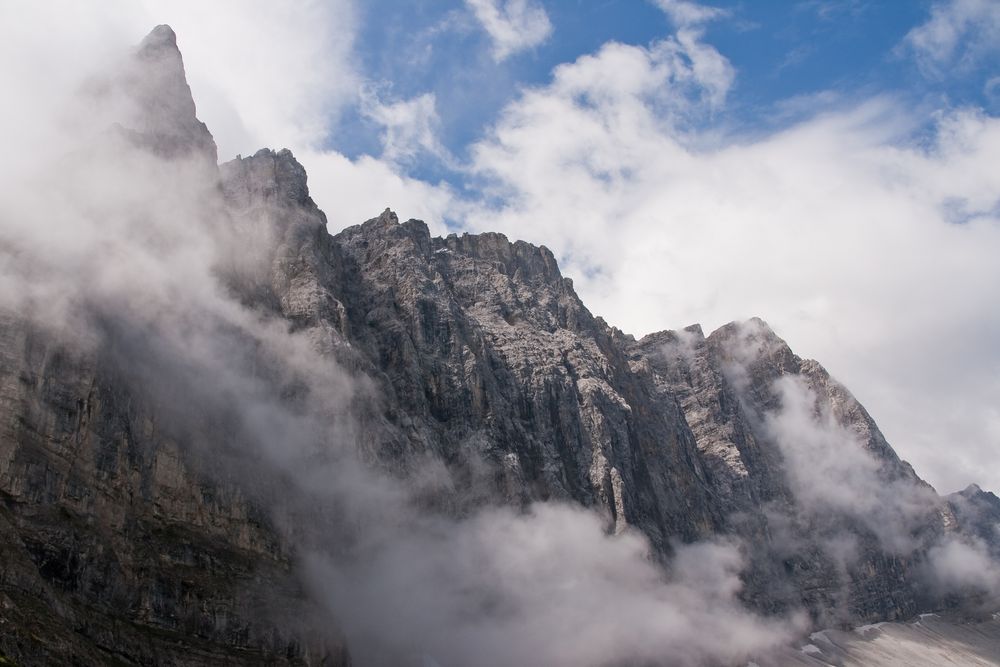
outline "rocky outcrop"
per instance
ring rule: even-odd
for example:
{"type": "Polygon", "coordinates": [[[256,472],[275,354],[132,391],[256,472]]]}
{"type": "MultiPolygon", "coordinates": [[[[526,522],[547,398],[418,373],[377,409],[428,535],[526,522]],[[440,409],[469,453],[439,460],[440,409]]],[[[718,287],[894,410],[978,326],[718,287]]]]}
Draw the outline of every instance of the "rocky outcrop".
{"type": "Polygon", "coordinates": [[[947,496],[947,502],[956,520],[963,528],[965,533],[982,541],[988,548],[995,558],[1000,558],[1000,499],[993,492],[985,491],[974,483],[961,491],[947,496]]]}
{"type": "MultiPolygon", "coordinates": [[[[699,327],[650,335],[630,346],[633,367],[650,367],[660,394],[677,397],[705,464],[713,494],[727,520],[727,529],[745,538],[754,564],[748,577],[747,598],[766,608],[783,609],[805,604],[818,624],[909,617],[921,610],[921,588],[911,560],[943,533],[950,513],[933,491],[896,455],[864,408],[815,361],[800,359],[762,320],[732,323],[705,337],[699,327]],[[863,478],[869,472],[873,488],[862,490],[887,508],[899,499],[875,498],[880,489],[893,489],[907,499],[907,516],[901,517],[917,535],[898,550],[877,526],[863,519],[855,508],[822,501],[818,507],[796,493],[794,477],[804,466],[824,475],[824,462],[789,458],[770,421],[785,408],[777,382],[783,378],[797,378],[809,402],[809,427],[833,427],[834,435],[852,442],[820,442],[821,448],[857,444],[869,453],[872,469],[844,469],[839,472],[863,478]]],[[[817,433],[803,432],[791,446],[805,451],[817,433]]],[[[854,490],[843,485],[844,494],[854,490]]]]}
{"type": "Polygon", "coordinates": [[[240,664],[265,659],[289,662],[316,660],[339,649],[303,644],[301,629],[289,616],[276,626],[268,609],[282,617],[301,604],[302,592],[291,570],[290,559],[268,524],[267,514],[249,501],[240,489],[194,471],[170,429],[117,365],[103,354],[83,352],[23,322],[5,319],[0,328],[0,425],[0,530],[3,534],[0,563],[0,651],[23,664],[240,664]]]}
{"type": "Polygon", "coordinates": [[[186,78],[183,62],[173,30],[168,25],[158,25],[142,42],[133,55],[114,76],[93,82],[89,90],[96,103],[105,107],[106,112],[113,115],[116,128],[128,139],[167,159],[199,157],[214,166],[217,160],[217,149],[213,138],[206,125],[197,118],[194,102],[186,78]]]}

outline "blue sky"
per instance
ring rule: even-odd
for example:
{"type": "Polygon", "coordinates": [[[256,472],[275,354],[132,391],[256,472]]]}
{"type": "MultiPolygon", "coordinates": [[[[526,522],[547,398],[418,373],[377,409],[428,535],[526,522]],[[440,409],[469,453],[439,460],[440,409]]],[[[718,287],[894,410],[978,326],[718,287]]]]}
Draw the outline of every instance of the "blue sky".
{"type": "MultiPolygon", "coordinates": [[[[936,72],[927,72],[906,42],[907,33],[928,21],[934,4],[928,0],[824,0],[748,2],[713,2],[725,14],[706,24],[703,39],[714,46],[735,68],[736,78],[728,93],[726,107],[694,120],[735,137],[770,131],[802,116],[834,106],[844,106],[875,95],[893,95],[908,105],[932,109],[976,105],[995,115],[1000,109],[1000,85],[987,90],[987,82],[997,75],[998,48],[958,65],[959,56],[936,72]]],[[[540,3],[553,27],[546,40],[498,61],[492,58],[485,32],[461,1],[402,2],[373,0],[360,7],[356,57],[369,84],[383,101],[402,100],[432,92],[436,99],[438,137],[451,154],[464,162],[470,144],[484,136],[503,108],[525,87],[546,85],[556,66],[597,50],[608,41],[647,46],[672,34],[676,26],[655,3],[638,0],[552,0],[540,3]]],[[[325,146],[351,157],[379,154],[381,126],[353,106],[338,115],[325,146]]],[[[468,175],[426,156],[403,169],[417,178],[434,181],[442,179],[461,189],[468,175]]]]}

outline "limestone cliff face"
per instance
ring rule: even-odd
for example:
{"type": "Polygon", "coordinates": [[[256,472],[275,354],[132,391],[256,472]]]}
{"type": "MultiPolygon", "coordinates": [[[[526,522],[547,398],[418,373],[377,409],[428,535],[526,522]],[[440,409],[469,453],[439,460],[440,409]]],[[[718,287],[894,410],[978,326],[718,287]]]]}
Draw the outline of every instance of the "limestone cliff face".
{"type": "MultiPolygon", "coordinates": [[[[212,276],[239,316],[265,323],[271,342],[306,341],[312,353],[351,379],[350,430],[328,423],[373,465],[404,479],[429,460],[447,469],[454,483],[429,501],[459,515],[477,506],[558,500],[580,504],[606,516],[608,532],[640,530],[665,562],[677,543],[728,535],[739,539],[748,558],[745,603],[765,613],[804,608],[822,623],[901,619],[941,603],[924,595],[916,577],[930,543],[948,533],[967,533],[995,545],[999,501],[975,488],[944,501],[897,457],[863,407],[816,362],[800,359],[762,322],[733,323],[706,337],[698,326],[634,339],[589,313],[548,249],[490,234],[432,237],[421,220],[399,221],[391,211],[332,236],[308,191],[305,171],[289,151],[263,150],[215,168],[215,144],[196,116],[173,33],[161,26],[149,36],[119,79],[97,91],[123,90],[135,113],[117,134],[131,145],[167,161],[195,159],[208,179],[197,198],[212,240],[223,239],[212,276]],[[866,452],[855,469],[833,466],[850,492],[869,498],[856,504],[809,478],[808,456],[848,439],[866,452]],[[891,497],[906,498],[895,514],[882,514],[891,497]],[[877,521],[889,516],[897,529],[884,531],[877,521]]],[[[227,413],[226,404],[199,385],[198,376],[159,359],[156,329],[97,307],[87,314],[97,333],[85,342],[24,312],[4,312],[0,326],[0,654],[24,664],[348,664],[348,653],[327,618],[312,604],[296,573],[302,510],[281,489],[281,472],[264,474],[249,441],[286,443],[278,426],[262,435],[227,413]],[[257,470],[255,475],[228,474],[218,461],[257,470]]],[[[254,387],[293,408],[303,401],[301,388],[269,370],[260,344],[226,325],[219,373],[246,359],[254,387]]]]}
{"type": "MultiPolygon", "coordinates": [[[[521,503],[549,499],[572,500],[606,514],[610,530],[641,529],[661,556],[669,556],[671,540],[689,541],[720,533],[743,537],[753,565],[747,575],[746,601],[771,612],[805,607],[822,623],[910,617],[928,605],[915,574],[926,546],[957,523],[953,510],[896,455],[864,408],[815,361],[800,359],[760,320],[728,325],[706,338],[699,328],[653,334],[637,341],[589,314],[548,250],[493,234],[431,237],[422,221],[399,222],[392,212],[328,237],[322,215],[305,195],[305,177],[288,152],[264,152],[223,166],[225,192],[239,194],[248,218],[273,221],[269,232],[283,238],[270,262],[270,300],[285,318],[312,329],[333,356],[374,380],[381,403],[382,440],[371,444],[405,471],[408,457],[431,456],[441,460],[463,481],[464,501],[521,503]],[[903,545],[891,543],[876,526],[844,508],[807,506],[796,494],[792,467],[769,422],[783,407],[777,380],[797,377],[813,401],[809,408],[869,453],[874,483],[907,498],[903,545]],[[835,552],[834,543],[850,540],[851,558],[835,552]],[[296,185],[283,180],[293,173],[301,179],[296,185]],[[287,191],[284,204],[273,194],[287,191]]],[[[871,502],[891,505],[893,499],[878,497],[871,502]]]]}
{"type": "Polygon", "coordinates": [[[994,493],[982,490],[977,484],[973,484],[961,491],[947,496],[948,505],[954,516],[965,532],[981,540],[988,548],[991,554],[996,558],[1000,558],[1000,499],[994,493]]]}
{"type": "Polygon", "coordinates": [[[23,664],[236,664],[265,659],[290,662],[327,655],[328,648],[304,646],[298,626],[274,626],[266,610],[297,606],[302,592],[291,573],[288,556],[267,526],[266,515],[237,489],[197,474],[185,463],[182,448],[120,368],[100,353],[81,352],[22,321],[5,319],[0,326],[0,531],[0,651],[23,664]]]}
{"type": "MultiPolygon", "coordinates": [[[[142,324],[112,305],[107,293],[93,292],[72,304],[75,327],[54,323],[35,302],[0,314],[0,652],[23,665],[100,664],[346,664],[346,654],[333,633],[311,634],[312,624],[328,625],[330,620],[308,603],[292,567],[291,555],[255,490],[212,471],[195,443],[206,440],[219,448],[234,437],[218,428],[225,415],[208,407],[193,420],[189,401],[172,401],[170,397],[198,396],[169,374],[171,364],[157,364],[156,322],[142,324]]],[[[200,212],[213,214],[208,239],[233,228],[220,199],[214,140],[197,118],[172,30],[161,25],[148,37],[117,74],[86,89],[90,104],[111,109],[117,122],[92,145],[71,156],[60,168],[86,185],[87,175],[122,157],[138,168],[153,165],[164,180],[180,175],[201,180],[190,195],[200,212]]],[[[4,257],[28,266],[45,254],[5,236],[0,245],[4,257]]],[[[150,221],[139,203],[131,214],[138,228],[150,221]]],[[[95,216],[122,214],[111,204],[92,208],[95,216]]],[[[27,280],[45,278],[33,268],[27,280]]],[[[180,215],[192,209],[175,204],[180,215]]]]}
{"type": "Polygon", "coordinates": [[[371,359],[393,412],[411,441],[453,465],[473,471],[480,459],[495,469],[495,493],[515,502],[552,498],[571,500],[605,509],[617,529],[638,524],[662,550],[671,536],[692,539],[709,534],[716,525],[693,442],[674,404],[653,407],[648,400],[649,385],[629,371],[620,342],[623,337],[585,309],[548,250],[492,234],[432,239],[422,222],[398,223],[390,212],[335,236],[348,275],[360,278],[340,294],[352,325],[351,343],[371,359]]]}
{"type": "MultiPolygon", "coordinates": [[[[651,368],[660,394],[677,398],[695,438],[721,513],[727,516],[727,529],[746,538],[754,565],[748,578],[748,597],[759,604],[778,609],[804,604],[821,624],[832,624],[847,618],[855,620],[904,618],[920,611],[922,584],[915,579],[914,558],[947,528],[952,512],[893,450],[863,407],[815,361],[800,359],[763,321],[753,320],[724,326],[706,338],[698,326],[681,331],[652,334],[630,345],[633,366],[651,368]],[[810,506],[797,496],[791,477],[804,462],[789,460],[768,421],[784,407],[776,382],[783,378],[798,378],[811,400],[809,410],[817,416],[825,413],[830,423],[871,455],[871,479],[879,489],[864,489],[867,494],[895,488],[913,502],[912,513],[899,519],[909,523],[906,547],[898,549],[887,543],[878,527],[859,519],[854,513],[832,503],[810,506]],[[849,535],[852,553],[848,561],[840,561],[835,545],[849,535]]],[[[814,434],[804,433],[800,442],[785,443],[805,450],[814,434]]],[[[823,461],[808,461],[804,464],[823,474],[823,461]]],[[[871,502],[891,506],[892,499],[880,498],[871,502]]],[[[843,445],[837,441],[821,443],[823,448],[843,445]]],[[[867,472],[845,470],[854,476],[867,472]]]]}

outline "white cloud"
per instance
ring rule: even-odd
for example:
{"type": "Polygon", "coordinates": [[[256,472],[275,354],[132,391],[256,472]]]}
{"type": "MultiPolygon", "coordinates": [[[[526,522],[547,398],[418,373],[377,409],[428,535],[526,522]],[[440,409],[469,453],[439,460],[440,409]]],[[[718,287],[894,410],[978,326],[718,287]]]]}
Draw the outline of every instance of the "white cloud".
{"type": "Polygon", "coordinates": [[[987,80],[983,87],[983,92],[986,97],[995,100],[1000,100],[1000,76],[993,76],[987,80]]]}
{"type": "Polygon", "coordinates": [[[529,0],[465,0],[467,4],[480,24],[489,35],[493,45],[493,58],[498,62],[524,50],[530,49],[545,42],[553,31],[552,25],[543,7],[529,0]]]}
{"type": "Polygon", "coordinates": [[[962,542],[957,537],[944,540],[928,552],[928,574],[930,583],[935,587],[947,592],[959,592],[967,594],[972,591],[986,592],[995,596],[1000,592],[1000,568],[995,560],[991,558],[986,547],[981,541],[974,539],[962,542]]]}
{"type": "Polygon", "coordinates": [[[220,159],[229,160],[238,152],[251,153],[263,146],[296,148],[323,142],[331,121],[344,105],[355,100],[359,77],[352,61],[356,14],[352,0],[312,1],[291,6],[259,0],[249,3],[230,0],[208,3],[188,1],[164,3],[148,0],[142,4],[144,16],[134,24],[138,36],[153,23],[170,23],[177,35],[201,117],[214,132],[220,147],[220,159]]]}
{"type": "Polygon", "coordinates": [[[654,0],[655,4],[664,11],[671,20],[678,28],[695,26],[727,16],[728,12],[722,9],[708,6],[686,0],[654,0]]]}
{"type": "Polygon", "coordinates": [[[1000,53],[1000,4],[993,0],[941,0],[934,4],[928,21],[910,31],[904,39],[904,44],[913,50],[923,71],[934,76],[943,76],[950,71],[975,65],[987,56],[1000,53]]]}
{"type": "Polygon", "coordinates": [[[434,93],[426,93],[407,100],[400,100],[392,102],[382,102],[374,92],[369,92],[363,96],[362,114],[383,127],[382,139],[383,147],[382,158],[391,163],[409,162],[423,153],[427,156],[448,160],[448,151],[440,142],[437,135],[440,122],[436,109],[436,99],[434,93]]]}
{"type": "MultiPolygon", "coordinates": [[[[308,169],[313,193],[336,229],[375,215],[386,205],[427,220],[438,234],[446,215],[464,214],[469,228],[494,230],[548,245],[561,254],[589,306],[618,325],[638,333],[699,320],[710,326],[755,314],[764,316],[802,353],[820,358],[865,401],[900,452],[946,492],[976,478],[997,489],[996,445],[1000,436],[1000,353],[1000,314],[994,310],[1000,278],[999,174],[992,167],[1000,148],[1000,120],[969,110],[948,111],[937,117],[930,142],[912,146],[903,140],[912,118],[892,100],[876,99],[852,109],[828,112],[762,138],[726,140],[692,129],[692,121],[723,105],[734,76],[732,65],[702,40],[698,26],[710,17],[690,2],[660,3],[679,25],[678,34],[645,48],[614,43],[555,70],[552,84],[527,91],[505,110],[492,135],[473,148],[473,171],[508,202],[499,210],[459,199],[446,187],[404,177],[385,161],[364,157],[353,161],[321,147],[333,111],[354,96],[351,4],[312,4],[296,14],[268,6],[213,5],[216,15],[189,4],[165,14],[130,2],[92,13],[68,3],[56,8],[25,5],[0,20],[4,61],[32,67],[3,67],[5,164],[65,148],[34,143],[33,118],[53,107],[72,84],[164,19],[177,27],[200,110],[227,154],[265,144],[291,146],[308,169]]],[[[458,611],[467,646],[429,632],[423,639],[460,655],[470,647],[522,636],[528,649],[569,651],[551,658],[575,664],[587,656],[620,657],[622,646],[638,652],[682,650],[693,660],[732,657],[779,637],[736,607],[738,556],[729,546],[705,545],[680,550],[673,579],[662,579],[645,557],[645,544],[632,534],[617,542],[602,535],[597,518],[564,508],[543,507],[525,518],[494,510],[446,531],[444,545],[456,547],[462,571],[433,533],[400,535],[365,565],[394,575],[416,592],[411,610],[373,606],[363,612],[401,614],[403,635],[458,611]],[[498,587],[498,602],[531,608],[545,635],[500,613],[501,628],[461,614],[471,584],[498,587]],[[635,616],[614,637],[579,631],[609,614],[635,616]],[[406,560],[413,546],[429,560],[406,560]],[[413,572],[434,574],[429,586],[413,572]],[[565,626],[566,613],[580,623],[565,626]]],[[[96,263],[99,277],[141,303],[150,287],[150,266],[175,281],[203,287],[205,272],[172,272],[159,254],[121,250],[136,263],[104,262],[103,229],[24,216],[25,236],[40,235],[72,278],[72,261],[96,263]]],[[[386,127],[386,157],[396,159],[434,148],[434,99],[425,96],[368,110],[386,127]]],[[[491,15],[504,28],[494,35],[497,58],[509,56],[517,39],[543,40],[552,29],[541,7],[512,1],[491,15]]],[[[160,180],[144,178],[138,195],[164,201],[157,228],[178,235],[176,199],[160,180]]],[[[823,445],[833,436],[799,408],[771,425],[823,445]]],[[[977,554],[949,546],[938,559],[975,572],[977,554]]],[[[847,502],[825,486],[817,502],[847,502]]],[[[127,217],[110,230],[128,235],[127,217]]],[[[430,628],[442,634],[455,628],[447,623],[430,628]]],[[[183,260],[203,267],[203,256],[183,260]]],[[[847,468],[832,468],[850,482],[847,468]]]]}
{"type": "MultiPolygon", "coordinates": [[[[760,618],[739,601],[743,560],[735,543],[678,544],[668,575],[653,556],[644,535],[629,531],[609,536],[604,517],[590,508],[542,502],[530,508],[470,507],[457,494],[434,496],[451,507],[443,514],[418,499],[420,491],[444,491],[453,485],[441,463],[414,477],[417,491],[380,467],[363,465],[358,429],[381,429],[379,416],[358,417],[357,404],[375,399],[373,386],[346,373],[328,353],[331,326],[327,321],[290,331],[286,321],[248,306],[232,292],[235,283],[256,294],[269,291],[271,268],[290,252],[285,242],[315,249],[303,236],[315,224],[308,217],[290,216],[282,239],[269,238],[275,211],[252,197],[244,208],[220,189],[211,149],[163,158],[130,132],[74,135],[36,118],[57,158],[4,183],[0,214],[0,311],[17,313],[43,329],[85,373],[109,357],[123,392],[169,424],[151,455],[165,455],[178,440],[176,482],[217,479],[220,497],[257,501],[287,553],[310,555],[314,579],[307,608],[281,606],[271,617],[266,603],[252,618],[256,624],[293,617],[309,638],[338,640],[342,630],[353,657],[363,664],[417,664],[437,660],[449,665],[602,665],[622,660],[649,663],[668,657],[676,665],[735,663],[788,640],[805,626],[796,619],[760,618]],[[339,617],[336,632],[312,603],[327,604],[339,617]],[[77,358],[75,346],[99,348],[97,359],[77,358]]],[[[179,84],[176,57],[163,49],[127,69],[127,84],[68,98],[70,116],[98,116],[83,127],[106,127],[109,117],[162,141],[162,130],[189,129],[172,117],[144,125],[160,98],[135,81],[179,84]]],[[[351,163],[334,152],[306,153],[307,163],[342,187],[359,189],[349,202],[375,200],[372,184],[395,186],[378,196],[411,198],[432,215],[444,202],[425,185],[397,178],[383,162],[368,158],[351,163]]],[[[160,479],[151,494],[171,493],[172,486],[160,479]]],[[[323,286],[303,286],[312,299],[323,286]]]]}
{"type": "Polygon", "coordinates": [[[184,0],[174,3],[117,1],[84,10],[79,3],[57,2],[4,5],[0,12],[2,20],[0,51],[6,62],[31,62],[31,67],[6,67],[0,81],[6,91],[18,91],[18,95],[6,94],[5,119],[15,114],[19,105],[25,106],[24,117],[5,124],[7,128],[41,126],[32,121],[39,108],[52,108],[85,78],[108,68],[157,24],[169,23],[176,32],[200,118],[208,124],[218,144],[220,160],[229,160],[238,153],[251,153],[264,146],[300,148],[322,145],[329,127],[345,104],[355,101],[359,78],[352,61],[355,12],[352,0],[301,3],[292,8],[256,0],[249,3],[229,1],[208,4],[184,0]]]}
{"type": "Polygon", "coordinates": [[[468,214],[467,224],[554,247],[589,307],[615,324],[637,334],[699,322],[709,327],[756,315],[766,318],[800,354],[818,358],[866,404],[900,453],[942,491],[952,491],[975,479],[1000,488],[996,459],[996,405],[1000,403],[1000,358],[994,342],[1000,338],[1000,315],[995,309],[1000,281],[999,173],[992,167],[1000,148],[1000,120],[973,110],[945,110],[934,118],[929,140],[909,142],[910,131],[924,120],[893,100],[881,98],[823,113],[761,138],[727,138],[692,130],[685,120],[721,101],[733,74],[726,67],[698,68],[681,38],[647,48],[615,44],[556,68],[552,84],[527,91],[505,110],[492,133],[473,148],[475,170],[507,204],[468,214]]]}
{"type": "Polygon", "coordinates": [[[376,215],[390,205],[403,216],[423,217],[440,232],[450,190],[404,176],[400,165],[422,150],[440,157],[446,152],[437,141],[435,100],[431,94],[385,105],[369,98],[365,110],[385,127],[384,161],[365,156],[352,160],[323,146],[343,107],[361,102],[363,77],[357,69],[353,54],[357,11],[352,0],[298,3],[294,9],[265,2],[127,2],[123,0],[84,10],[79,3],[65,2],[0,5],[0,55],[8,63],[30,63],[30,67],[4,67],[0,73],[0,89],[5,90],[5,102],[0,112],[0,131],[7,149],[0,161],[0,174],[22,172],[28,161],[40,162],[65,150],[65,145],[51,142],[52,119],[75,89],[88,77],[112,67],[158,23],[169,23],[175,30],[198,111],[217,141],[221,161],[265,147],[290,148],[309,171],[311,194],[328,215],[333,232],[376,215]]]}
{"type": "Polygon", "coordinates": [[[401,175],[385,162],[368,156],[362,156],[354,160],[332,151],[303,151],[295,155],[307,170],[311,195],[327,215],[329,228],[334,233],[348,226],[358,224],[378,215],[387,207],[391,207],[404,220],[411,217],[426,220],[433,234],[441,235],[448,233],[443,221],[454,206],[454,197],[448,185],[436,185],[401,175]]]}
{"type": "Polygon", "coordinates": [[[509,508],[484,509],[459,522],[435,522],[430,517],[410,517],[383,528],[346,562],[314,557],[308,560],[312,578],[344,623],[353,657],[363,664],[419,664],[419,656],[425,656],[424,664],[497,666],[537,664],[557,667],[573,665],[652,664],[668,659],[673,665],[743,664],[751,657],[780,645],[803,628],[799,618],[762,618],[749,613],[739,602],[741,557],[736,545],[721,542],[679,546],[667,576],[649,555],[649,546],[640,534],[607,535],[601,516],[582,508],[544,502],[519,513],[509,508]]]}
{"type": "Polygon", "coordinates": [[[909,478],[893,478],[883,468],[884,464],[865,448],[857,433],[839,423],[832,411],[832,406],[821,401],[802,376],[786,376],[776,381],[774,389],[780,400],[780,407],[764,416],[764,430],[781,451],[789,485],[801,508],[808,513],[825,518],[832,513],[850,516],[878,535],[884,548],[892,552],[905,553],[914,551],[914,527],[925,525],[937,502],[936,496],[925,487],[918,486],[909,478]]]}

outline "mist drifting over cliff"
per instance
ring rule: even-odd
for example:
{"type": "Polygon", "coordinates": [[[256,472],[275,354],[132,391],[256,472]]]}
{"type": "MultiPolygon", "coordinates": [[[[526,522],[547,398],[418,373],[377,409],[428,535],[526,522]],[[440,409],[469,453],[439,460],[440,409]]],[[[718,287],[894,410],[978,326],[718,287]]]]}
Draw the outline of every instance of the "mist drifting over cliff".
{"type": "Polygon", "coordinates": [[[37,149],[5,170],[0,255],[5,430],[0,451],[4,530],[12,534],[9,584],[18,632],[1,649],[30,662],[63,655],[32,635],[23,592],[37,589],[52,622],[73,629],[87,613],[141,628],[125,638],[99,624],[70,641],[67,656],[156,654],[160,633],[194,634],[192,665],[246,649],[256,658],[364,664],[463,665],[764,664],[812,626],[905,618],[962,598],[982,603],[998,593],[994,544],[967,526],[991,519],[988,502],[968,520],[897,457],[864,408],[816,362],[800,359],[760,320],[728,325],[706,337],[698,328],[634,339],[589,313],[547,249],[493,234],[434,237],[420,220],[401,223],[391,211],[332,236],[306,185],[306,172],[290,152],[265,150],[218,166],[215,141],[197,116],[173,30],[159,25],[136,49],[49,93],[59,110],[20,120],[37,149]],[[159,561],[135,549],[144,541],[166,545],[159,561]],[[213,573],[201,588],[191,583],[197,568],[213,573]],[[260,598],[240,598],[252,586],[260,598]]]}
{"type": "MultiPolygon", "coordinates": [[[[645,539],[638,532],[610,538],[600,514],[558,503],[507,509],[466,505],[459,483],[439,464],[421,492],[453,497],[458,515],[422,505],[409,483],[362,461],[381,453],[363,449],[380,425],[366,422],[359,404],[375,391],[364,378],[355,377],[329,356],[331,333],[319,325],[291,326],[254,300],[253,284],[266,270],[280,240],[230,214],[225,199],[240,183],[220,184],[212,138],[195,116],[173,32],[161,25],[118,72],[88,81],[63,109],[71,127],[55,123],[48,141],[65,141],[65,155],[29,174],[4,199],[5,311],[18,314],[73,350],[115,364],[126,386],[156,414],[200,474],[262,504],[293,552],[303,557],[314,597],[329,606],[363,664],[420,664],[426,655],[449,664],[501,664],[534,659],[549,664],[653,659],[668,652],[687,664],[738,658],[787,638],[789,632],[742,609],[737,600],[741,559],[735,546],[719,542],[680,548],[672,576],[655,566],[645,539]],[[609,612],[622,619],[617,632],[609,633],[602,617],[609,612]],[[261,255],[243,251],[259,243],[261,255]],[[581,645],[580,633],[594,639],[581,645]]],[[[307,205],[300,225],[324,235],[322,214],[307,205]]],[[[295,215],[282,201],[274,213],[295,215]]]]}

